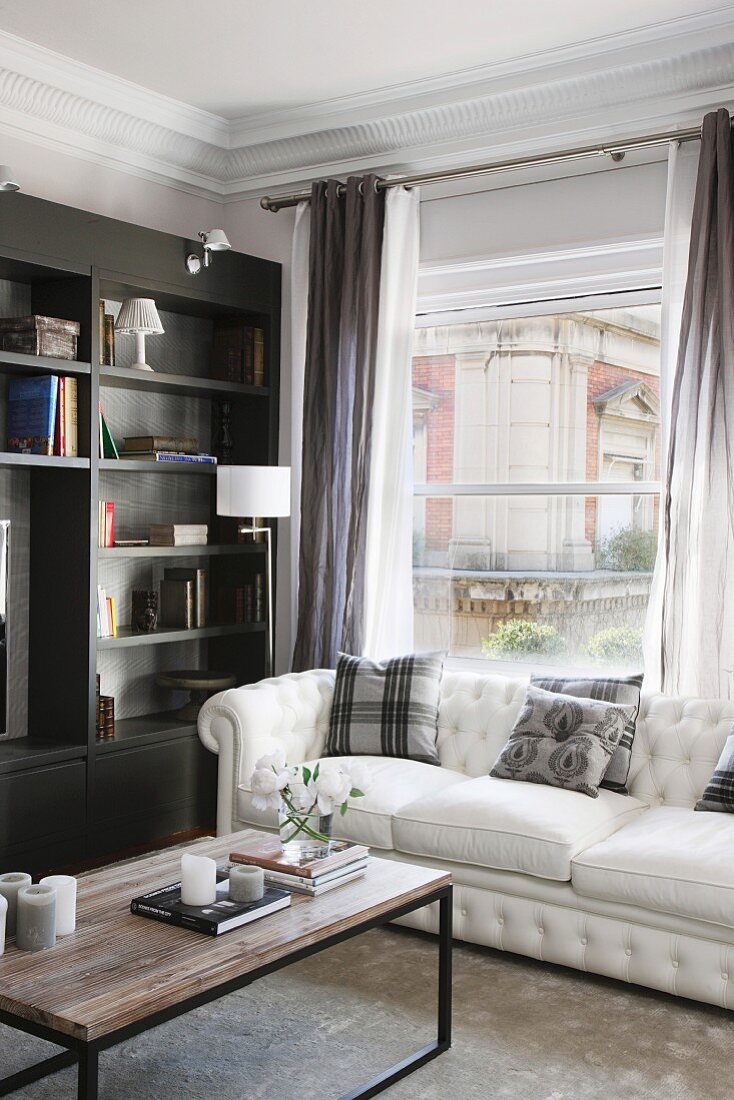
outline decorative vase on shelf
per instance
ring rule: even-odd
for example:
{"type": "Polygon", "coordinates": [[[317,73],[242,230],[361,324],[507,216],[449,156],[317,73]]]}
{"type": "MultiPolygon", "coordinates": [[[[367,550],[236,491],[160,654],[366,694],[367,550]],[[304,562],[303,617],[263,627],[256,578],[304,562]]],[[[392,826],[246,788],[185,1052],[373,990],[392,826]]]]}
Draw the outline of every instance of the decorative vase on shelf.
{"type": "Polygon", "coordinates": [[[304,797],[292,796],[288,799],[282,798],[279,810],[279,832],[282,850],[295,865],[328,856],[332,832],[333,814],[322,814],[309,796],[304,797]]]}

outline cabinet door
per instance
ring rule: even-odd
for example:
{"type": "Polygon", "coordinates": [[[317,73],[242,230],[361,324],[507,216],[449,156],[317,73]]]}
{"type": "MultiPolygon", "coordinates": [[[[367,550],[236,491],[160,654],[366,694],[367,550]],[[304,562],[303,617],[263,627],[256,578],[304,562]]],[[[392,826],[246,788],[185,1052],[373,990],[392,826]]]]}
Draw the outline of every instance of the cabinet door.
{"type": "Polygon", "coordinates": [[[189,828],[214,829],[216,793],[216,759],[205,750],[197,737],[150,746],[101,754],[96,761],[89,841],[92,854],[104,854],[165,838],[189,828]]]}
{"type": "Polygon", "coordinates": [[[0,776],[0,864],[8,867],[20,859],[23,865],[11,868],[30,871],[45,870],[84,859],[83,840],[85,821],[85,787],[86,767],[84,761],[73,761],[36,770],[0,776]]]}

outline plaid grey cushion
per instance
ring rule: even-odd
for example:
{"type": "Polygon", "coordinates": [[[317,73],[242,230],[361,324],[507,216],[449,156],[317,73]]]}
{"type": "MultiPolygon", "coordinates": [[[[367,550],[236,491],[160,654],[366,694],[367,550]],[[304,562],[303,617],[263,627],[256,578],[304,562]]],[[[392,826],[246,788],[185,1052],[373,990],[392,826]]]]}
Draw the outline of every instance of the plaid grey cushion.
{"type": "Polygon", "coordinates": [[[550,678],[538,675],[531,676],[531,684],[548,691],[635,707],[634,712],[627,724],[601,784],[603,788],[626,794],[632,747],[636,729],[636,719],[639,713],[643,673],[625,677],[587,678],[573,676],[550,678]]]}
{"type": "Polygon", "coordinates": [[[708,811],[730,813],[734,813],[734,728],[728,737],[714,772],[701,798],[693,808],[697,811],[708,811]]]}
{"type": "Polygon", "coordinates": [[[546,691],[530,684],[527,690],[522,709],[507,742],[490,773],[494,777],[560,787],[580,792],[594,798],[598,797],[598,788],[634,708],[546,691]]]}
{"type": "Polygon", "coordinates": [[[325,756],[372,755],[405,758],[435,764],[439,763],[436,747],[438,720],[439,690],[445,654],[433,652],[409,655],[380,662],[338,653],[336,678],[325,756]]]}

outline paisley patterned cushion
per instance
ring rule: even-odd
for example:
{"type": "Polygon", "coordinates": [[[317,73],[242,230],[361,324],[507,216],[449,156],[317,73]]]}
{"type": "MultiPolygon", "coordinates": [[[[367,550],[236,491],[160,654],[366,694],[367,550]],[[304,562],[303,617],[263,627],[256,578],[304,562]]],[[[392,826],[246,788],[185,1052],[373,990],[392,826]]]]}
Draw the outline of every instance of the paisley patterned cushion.
{"type": "Polygon", "coordinates": [[[626,726],[636,713],[636,707],[560,694],[529,685],[522,708],[507,742],[490,772],[493,777],[543,784],[579,791],[591,797],[598,798],[598,789],[626,726]]]}

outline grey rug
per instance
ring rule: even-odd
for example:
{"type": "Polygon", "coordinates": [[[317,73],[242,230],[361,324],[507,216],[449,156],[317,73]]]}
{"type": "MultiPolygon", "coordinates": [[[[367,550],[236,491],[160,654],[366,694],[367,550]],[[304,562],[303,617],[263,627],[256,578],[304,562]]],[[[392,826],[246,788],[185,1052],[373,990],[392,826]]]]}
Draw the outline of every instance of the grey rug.
{"type": "MultiPolygon", "coordinates": [[[[213,1100],[332,1100],[429,1040],[434,1027],[436,941],[402,929],[378,930],[264,979],[248,988],[101,1055],[100,1100],[158,1100],[162,1097],[213,1100]]],[[[734,1019],[725,1011],[459,943],[455,949],[454,1048],[384,1094],[392,1100],[624,1100],[730,1100],[734,1052],[734,1019]]],[[[48,1044],[0,1027],[0,1075],[7,1075],[54,1051],[48,1044]]],[[[75,1100],[75,1072],[67,1070],[23,1090],[28,1100],[75,1100]]]]}

